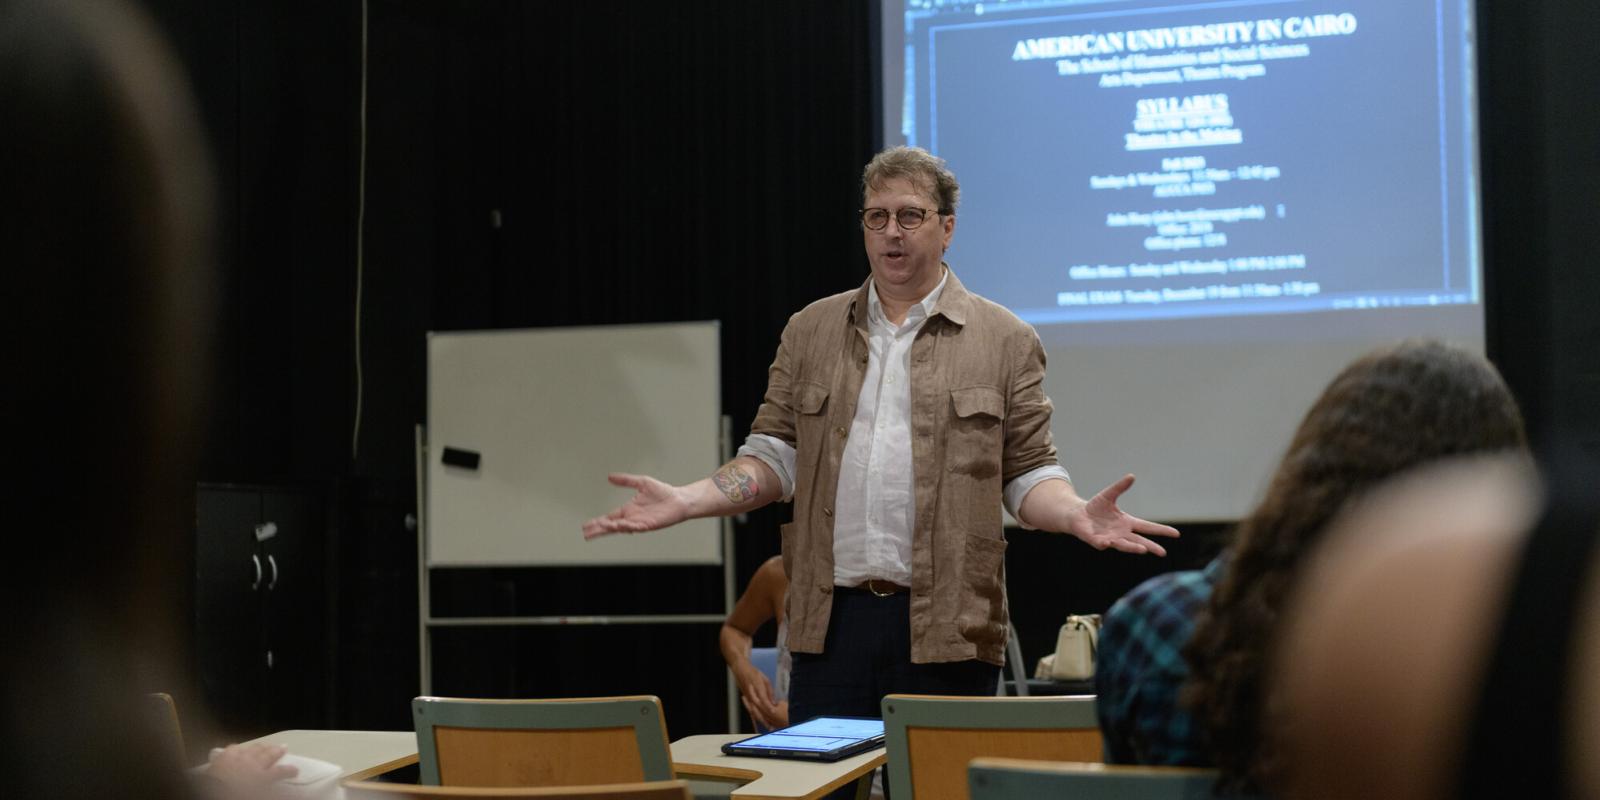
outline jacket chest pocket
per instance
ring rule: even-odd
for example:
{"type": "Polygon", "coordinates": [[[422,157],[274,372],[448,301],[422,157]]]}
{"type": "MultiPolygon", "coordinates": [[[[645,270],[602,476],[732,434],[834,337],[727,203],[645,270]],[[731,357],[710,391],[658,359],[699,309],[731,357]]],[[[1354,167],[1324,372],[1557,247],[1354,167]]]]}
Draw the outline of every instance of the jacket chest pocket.
{"type": "MultiPolygon", "coordinates": [[[[797,460],[802,465],[814,465],[819,454],[827,449],[827,403],[829,389],[824,385],[808,381],[800,381],[795,384],[792,396],[795,415],[797,460]]],[[[809,470],[800,470],[800,474],[809,474],[809,470]]]]}
{"type": "Polygon", "coordinates": [[[949,421],[946,456],[952,473],[969,475],[983,480],[999,474],[1002,457],[1006,399],[997,387],[980,385],[951,390],[952,415],[949,421]]]}

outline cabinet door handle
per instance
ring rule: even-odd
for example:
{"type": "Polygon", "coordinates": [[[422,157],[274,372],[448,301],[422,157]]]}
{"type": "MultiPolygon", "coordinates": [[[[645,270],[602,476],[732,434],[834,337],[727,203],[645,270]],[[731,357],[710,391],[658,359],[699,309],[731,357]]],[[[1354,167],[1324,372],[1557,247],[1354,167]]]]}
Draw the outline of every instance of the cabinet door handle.
{"type": "Polygon", "coordinates": [[[252,554],[251,559],[254,569],[255,576],[251,588],[253,592],[259,588],[263,574],[262,566],[259,558],[256,554],[252,554]]]}
{"type": "Polygon", "coordinates": [[[271,577],[266,588],[270,590],[274,589],[278,579],[278,567],[274,557],[268,553],[267,559],[268,563],[271,568],[271,577]]]}

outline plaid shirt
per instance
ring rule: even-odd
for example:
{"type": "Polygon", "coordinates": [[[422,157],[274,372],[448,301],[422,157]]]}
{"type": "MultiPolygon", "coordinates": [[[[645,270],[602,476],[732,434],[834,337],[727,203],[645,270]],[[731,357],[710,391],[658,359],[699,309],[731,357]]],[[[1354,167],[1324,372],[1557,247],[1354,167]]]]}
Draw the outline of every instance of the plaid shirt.
{"type": "Polygon", "coordinates": [[[1180,693],[1189,673],[1182,651],[1192,633],[1197,615],[1209,597],[1226,564],[1221,555],[1201,570],[1171,572],[1147,580],[1115,603],[1107,613],[1099,633],[1096,665],[1097,711],[1104,738],[1105,762],[1153,765],[1212,766],[1200,734],[1190,714],[1178,704],[1180,693]]]}

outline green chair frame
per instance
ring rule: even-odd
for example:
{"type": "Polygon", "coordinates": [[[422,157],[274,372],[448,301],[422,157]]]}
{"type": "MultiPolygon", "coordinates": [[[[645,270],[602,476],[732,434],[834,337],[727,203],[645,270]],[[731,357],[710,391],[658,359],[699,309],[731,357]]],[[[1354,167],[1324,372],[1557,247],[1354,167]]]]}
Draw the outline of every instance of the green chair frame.
{"type": "Polygon", "coordinates": [[[413,718],[418,741],[420,783],[427,785],[440,785],[440,762],[435,729],[440,727],[492,730],[535,730],[546,731],[632,728],[638,747],[643,781],[666,781],[675,779],[661,704],[655,696],[629,696],[625,697],[521,700],[418,697],[412,701],[413,718]]]}
{"type": "MultiPolygon", "coordinates": [[[[1096,743],[1094,753],[1101,752],[1098,743],[1099,729],[1094,696],[960,697],[905,695],[887,695],[881,705],[885,725],[889,790],[895,800],[915,800],[910,730],[918,728],[949,730],[998,731],[1055,730],[1093,732],[1096,743]]],[[[1006,748],[998,747],[976,755],[1003,757],[1032,756],[1028,753],[1002,752],[1006,748]]],[[[989,749],[979,745],[980,752],[989,749]]]]}
{"type": "Polygon", "coordinates": [[[972,761],[969,768],[969,787],[972,800],[1035,800],[1041,798],[1071,798],[1075,800],[1210,800],[1218,775],[1217,770],[1179,767],[1125,766],[1090,763],[1033,761],[1001,758],[980,758],[972,761]]]}

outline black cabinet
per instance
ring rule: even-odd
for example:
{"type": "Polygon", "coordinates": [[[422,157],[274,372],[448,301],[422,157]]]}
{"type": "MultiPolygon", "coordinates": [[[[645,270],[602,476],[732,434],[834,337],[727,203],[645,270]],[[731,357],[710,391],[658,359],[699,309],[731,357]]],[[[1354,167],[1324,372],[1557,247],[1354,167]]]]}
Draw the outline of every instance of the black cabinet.
{"type": "Polygon", "coordinates": [[[327,727],[330,654],[329,546],[323,498],[315,491],[279,487],[201,484],[197,494],[194,592],[197,671],[206,705],[226,734],[243,737],[287,729],[327,727]]]}

